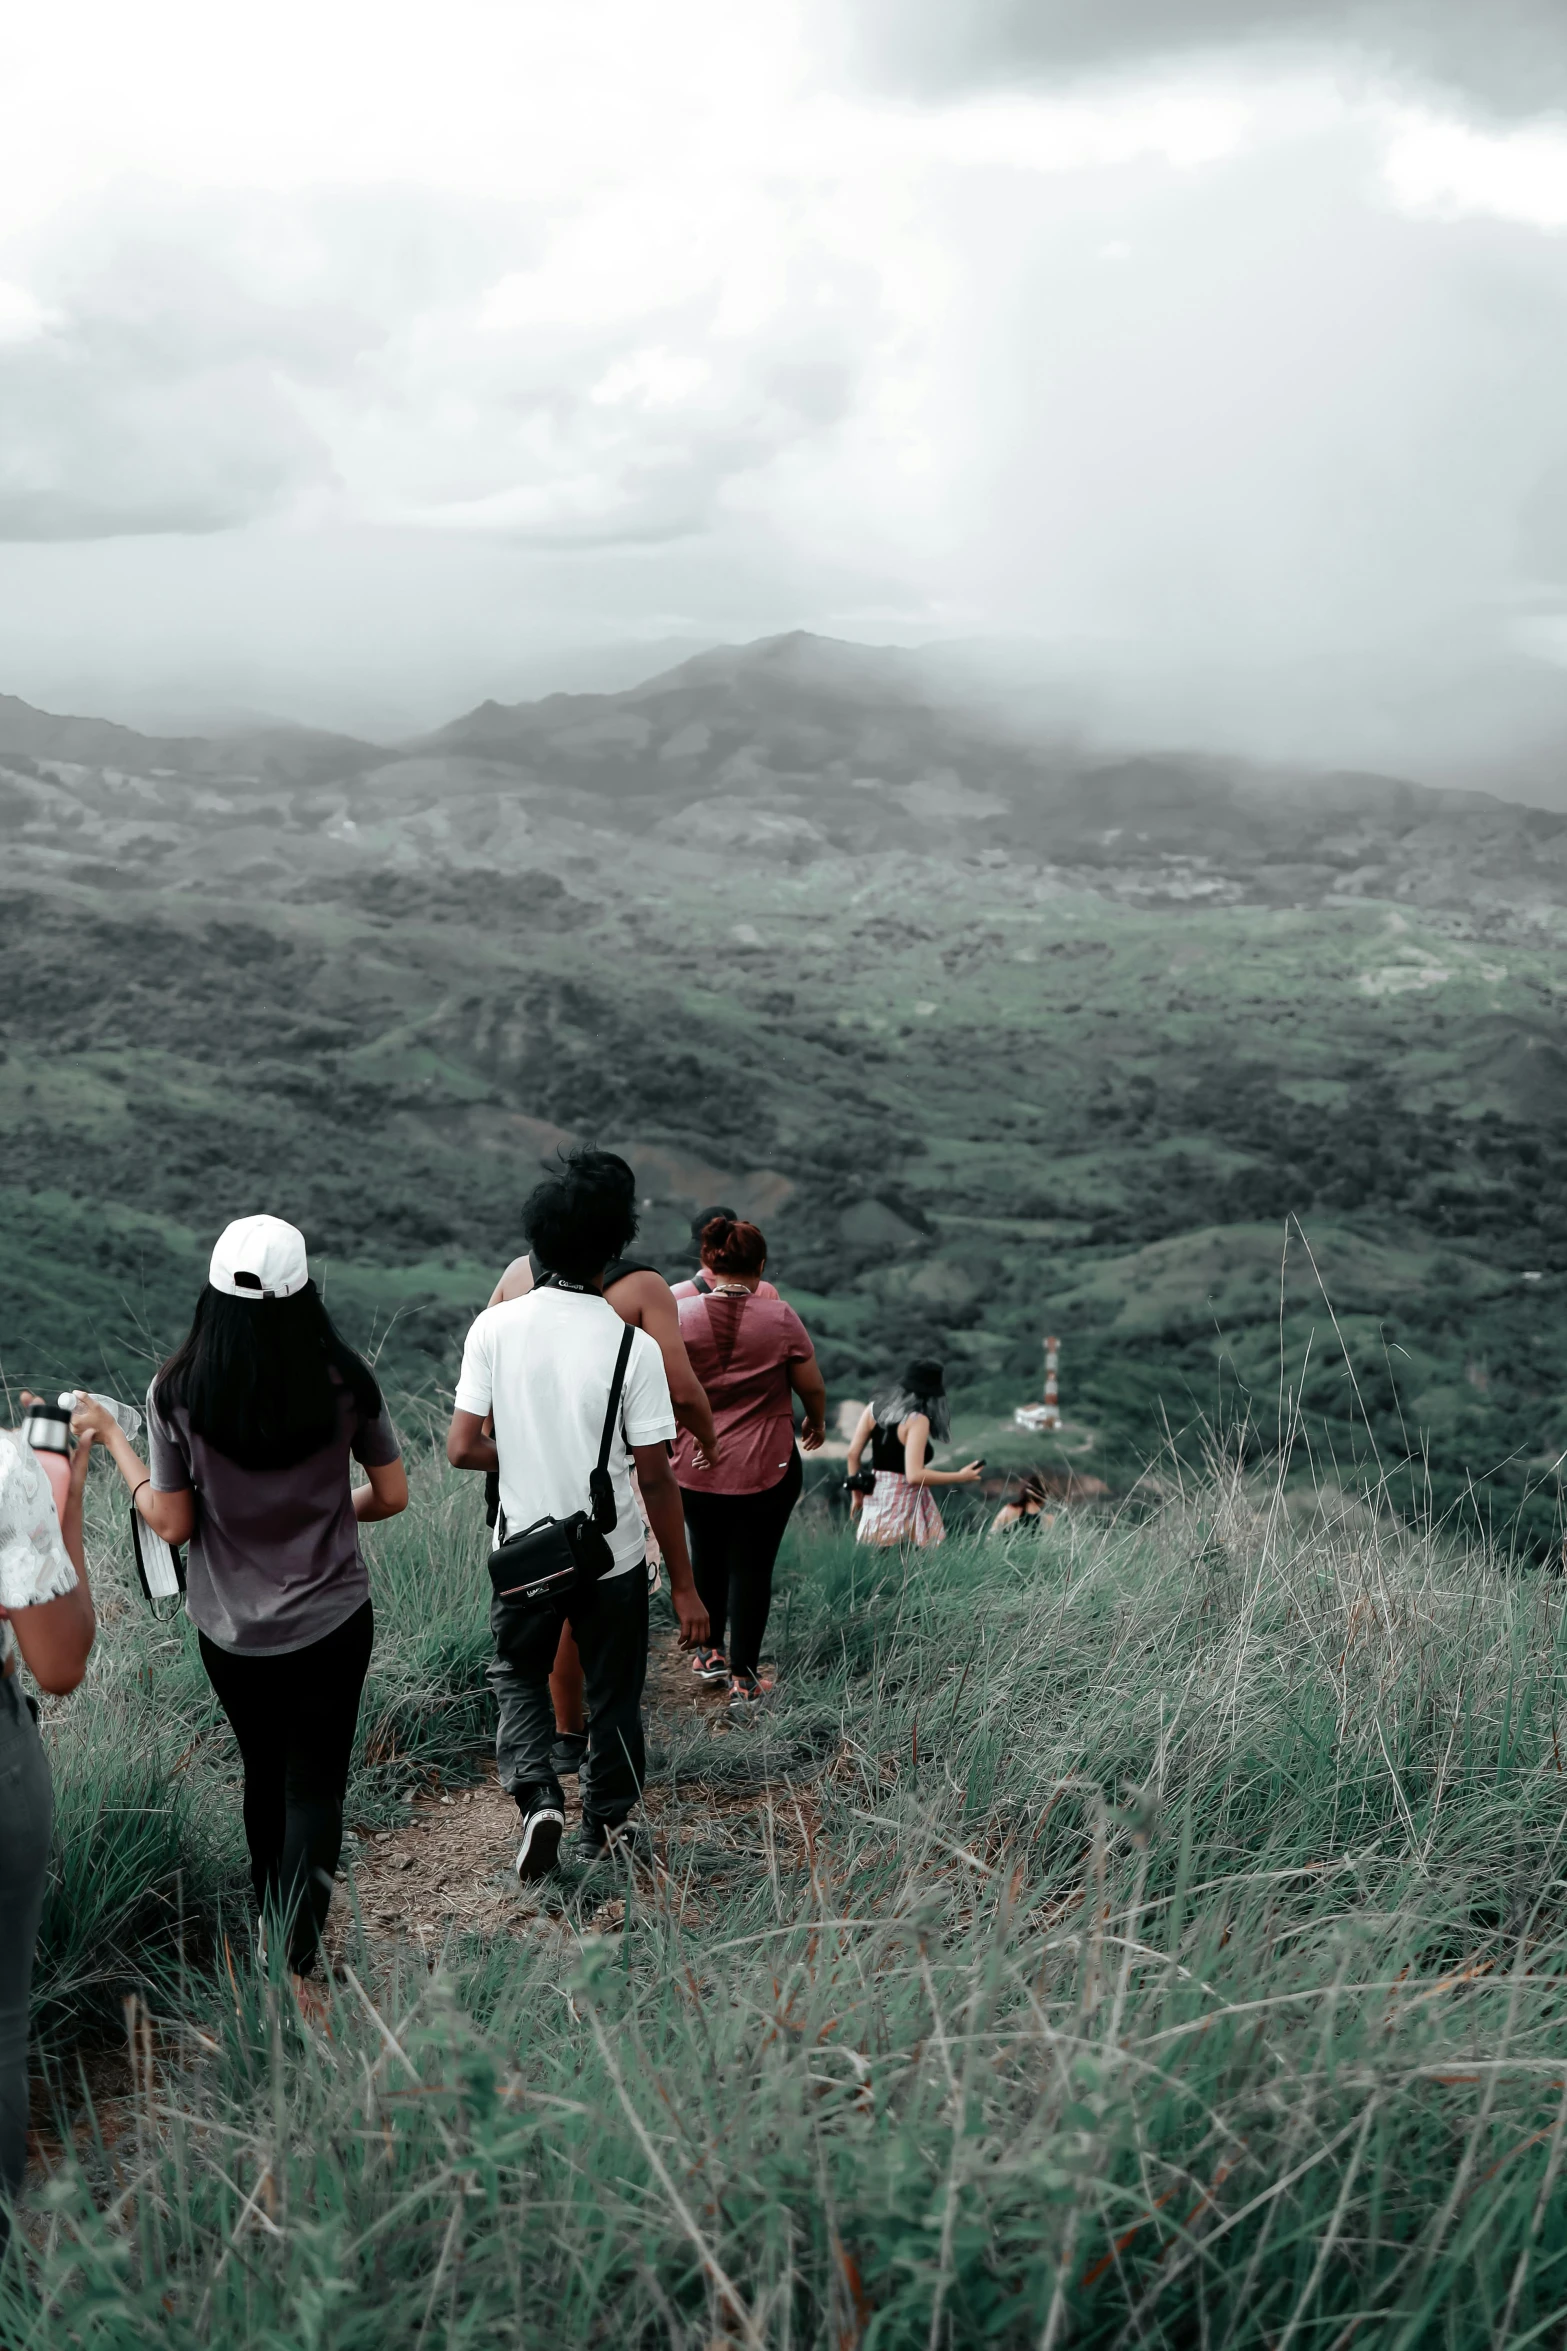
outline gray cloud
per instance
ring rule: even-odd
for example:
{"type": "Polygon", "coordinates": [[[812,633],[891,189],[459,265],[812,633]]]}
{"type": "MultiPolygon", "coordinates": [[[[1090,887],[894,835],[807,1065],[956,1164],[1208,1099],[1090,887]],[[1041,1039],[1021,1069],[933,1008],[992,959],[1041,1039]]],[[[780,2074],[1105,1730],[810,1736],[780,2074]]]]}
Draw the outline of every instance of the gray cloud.
{"type": "Polygon", "coordinates": [[[0,355],[0,398],[7,424],[0,450],[0,539],[40,541],[72,540],[166,532],[214,532],[252,521],[327,471],[325,453],[277,390],[264,366],[237,364],[172,375],[163,367],[149,377],[112,374],[96,365],[89,338],[76,337],[0,355]]]}
{"type": "Polygon", "coordinates": [[[874,72],[923,91],[993,86],[1222,52],[1236,55],[1281,46],[1318,56],[1336,54],[1400,81],[1453,90],[1503,114],[1536,115],[1567,104],[1567,9],[1560,0],[967,0],[910,6],[907,0],[851,0],[861,43],[874,72]]]}
{"type": "Polygon", "coordinates": [[[835,427],[852,408],[863,338],[874,317],[858,273],[819,269],[808,300],[763,310],[741,333],[713,332],[722,284],[681,285],[651,304],[629,278],[621,306],[578,317],[558,271],[541,300],[532,289],[553,225],[522,204],[463,202],[418,189],[199,198],[120,187],[53,220],[41,245],[10,264],[43,311],[42,330],[0,343],[0,539],[40,541],[235,530],[322,490],[370,518],[494,531],[542,548],[659,545],[711,528],[726,487],[835,427]],[[496,288],[521,287],[522,314],[495,322],[486,307],[496,288]]]}
{"type": "Polygon", "coordinates": [[[290,384],[326,381],[349,370],[372,330],[339,301],[281,300],[216,241],[234,229],[222,206],[146,212],[114,198],[59,223],[46,249],[33,258],[32,283],[45,315],[41,332],[0,347],[0,405],[7,429],[0,443],[0,538],[42,541],[229,529],[265,515],[298,491],[331,478],[329,454],[290,393],[290,384]]]}

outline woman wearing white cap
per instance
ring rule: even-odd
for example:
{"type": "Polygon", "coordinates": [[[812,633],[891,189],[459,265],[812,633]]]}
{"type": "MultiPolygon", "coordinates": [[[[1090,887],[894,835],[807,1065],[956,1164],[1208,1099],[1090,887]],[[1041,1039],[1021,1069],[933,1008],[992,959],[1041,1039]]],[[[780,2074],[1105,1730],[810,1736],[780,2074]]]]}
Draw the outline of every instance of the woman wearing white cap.
{"type": "Polygon", "coordinates": [[[264,1214],[233,1222],[218,1240],[189,1334],[148,1390],[150,1471],[102,1407],[82,1404],[72,1423],[111,1451],[149,1528],[172,1544],[189,1543],[186,1596],[208,1677],[237,1737],[244,1766],[244,1821],[258,1903],[285,1922],[289,1963],[299,1989],[314,1965],[341,1845],[343,1797],[374,1630],[368,1580],[357,1537],[358,1525],[403,1511],[409,1494],[396,1438],[371,1368],[340,1339],[309,1276],[304,1240],[294,1227],[264,1214]],[[369,1483],[352,1488],[352,1460],[364,1467],[369,1483]]]}

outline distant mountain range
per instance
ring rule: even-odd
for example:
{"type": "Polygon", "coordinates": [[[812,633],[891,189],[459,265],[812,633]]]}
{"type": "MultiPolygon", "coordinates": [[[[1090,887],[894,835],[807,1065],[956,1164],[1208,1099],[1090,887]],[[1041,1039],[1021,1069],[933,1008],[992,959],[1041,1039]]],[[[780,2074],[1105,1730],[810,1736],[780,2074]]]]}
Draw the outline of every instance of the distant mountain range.
{"type": "Polygon", "coordinates": [[[1369,897],[1466,910],[1486,925],[1531,925],[1567,903],[1567,816],[1478,793],[1444,791],[1374,774],[1272,772],[1235,760],[1180,755],[1112,757],[1026,736],[963,699],[923,656],[796,633],[702,653],[630,690],[480,706],[432,734],[394,748],[301,728],[259,727],[227,736],[150,737],[96,718],[56,717],[0,695],[0,816],[13,869],[64,876],[110,865],[125,883],[358,897],[398,875],[416,891],[466,877],[552,874],[571,887],[613,859],[658,887],[693,869],[846,861],[885,874],[885,859],[915,858],[930,875],[996,888],[999,873],[1022,870],[1134,904],[1301,905],[1369,897]]]}
{"type": "Polygon", "coordinates": [[[1272,770],[1221,757],[1107,754],[1024,725],[932,657],[797,635],[705,651],[628,690],[481,706],[432,734],[394,746],[263,723],[223,735],[149,734],[0,699],[0,1336],[8,1378],[134,1380],[175,1336],[217,1221],[264,1204],[300,1223],[330,1274],[332,1300],[396,1384],[446,1395],[465,1322],[518,1244],[518,1207],[541,1157],[567,1136],[600,1137],[633,1161],[651,1260],[685,1265],[693,1209],[727,1196],[765,1220],[777,1270],[805,1313],[835,1395],[862,1395],[911,1353],[940,1353],[987,1458],[1007,1462],[1014,1403],[1037,1392],[1041,1330],[1064,1337],[1071,1403],[1057,1467],[1129,1483],[1170,1426],[1198,1451],[1214,1415],[1266,1433],[1295,1394],[1315,1469],[1411,1460],[1398,1506],[1482,1512],[1539,1551],[1560,1544],[1567,1365],[1567,814],[1370,774],[1272,770]]]}

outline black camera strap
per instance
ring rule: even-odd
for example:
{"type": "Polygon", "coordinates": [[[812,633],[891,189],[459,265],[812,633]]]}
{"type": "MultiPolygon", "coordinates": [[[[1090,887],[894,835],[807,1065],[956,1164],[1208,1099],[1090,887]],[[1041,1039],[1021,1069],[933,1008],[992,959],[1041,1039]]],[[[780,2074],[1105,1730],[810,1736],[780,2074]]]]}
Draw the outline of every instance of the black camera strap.
{"type": "Polygon", "coordinates": [[[590,1475],[589,1484],[593,1522],[600,1533],[611,1532],[617,1524],[618,1512],[608,1463],[619,1418],[625,1379],[636,1326],[627,1323],[623,1328],[604,1420],[597,1463],[590,1475]]]}

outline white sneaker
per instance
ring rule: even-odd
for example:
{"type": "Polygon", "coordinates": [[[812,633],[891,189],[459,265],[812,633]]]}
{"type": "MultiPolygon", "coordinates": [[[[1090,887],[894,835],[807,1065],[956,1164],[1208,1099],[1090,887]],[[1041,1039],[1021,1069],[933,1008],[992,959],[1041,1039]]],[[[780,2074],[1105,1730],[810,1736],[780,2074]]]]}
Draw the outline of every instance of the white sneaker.
{"type": "Polygon", "coordinates": [[[546,1876],[555,1866],[565,1826],[564,1812],[553,1806],[542,1806],[531,1811],[525,1817],[521,1844],[516,1858],[515,1869],[519,1880],[530,1882],[546,1876]]]}

